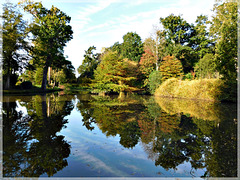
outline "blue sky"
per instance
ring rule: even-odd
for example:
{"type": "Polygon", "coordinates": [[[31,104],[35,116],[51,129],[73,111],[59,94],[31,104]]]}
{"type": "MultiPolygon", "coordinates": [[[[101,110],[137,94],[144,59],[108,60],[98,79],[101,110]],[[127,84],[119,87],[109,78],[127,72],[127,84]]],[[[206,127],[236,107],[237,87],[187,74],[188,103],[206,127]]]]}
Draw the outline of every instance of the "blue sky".
{"type": "MultiPolygon", "coordinates": [[[[65,53],[76,69],[82,63],[84,52],[88,47],[93,45],[97,47],[97,51],[100,52],[103,47],[108,47],[112,45],[117,41],[122,42],[122,37],[128,32],[135,32],[140,35],[143,41],[153,33],[153,26],[160,27],[159,20],[160,17],[166,17],[172,13],[175,15],[182,15],[182,17],[190,23],[194,23],[197,16],[203,14],[211,18],[214,0],[42,0],[43,5],[48,8],[50,8],[52,4],[57,7],[71,17],[71,25],[74,31],[73,38],[67,45],[65,49],[65,53]]],[[[19,2],[16,0],[10,0],[10,2],[19,2]]]]}

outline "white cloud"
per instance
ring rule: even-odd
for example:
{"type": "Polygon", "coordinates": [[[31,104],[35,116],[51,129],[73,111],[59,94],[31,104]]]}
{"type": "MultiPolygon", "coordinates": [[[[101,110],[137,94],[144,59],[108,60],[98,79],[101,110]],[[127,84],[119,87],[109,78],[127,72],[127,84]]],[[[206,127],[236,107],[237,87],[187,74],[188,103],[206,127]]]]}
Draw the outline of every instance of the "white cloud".
{"type": "Polygon", "coordinates": [[[99,170],[103,170],[114,175],[115,176],[126,176],[127,174],[122,171],[121,172],[118,168],[112,167],[111,167],[104,162],[100,159],[88,153],[87,152],[87,147],[83,145],[81,145],[76,148],[77,149],[73,148],[72,150],[74,153],[74,157],[75,155],[76,159],[83,161],[83,162],[88,164],[95,169],[99,170]]]}
{"type": "Polygon", "coordinates": [[[22,110],[23,116],[25,115],[28,115],[27,110],[28,109],[24,106],[21,106],[19,102],[20,101],[16,101],[17,106],[16,109],[19,113],[20,110],[21,112],[22,110]]]}
{"type": "Polygon", "coordinates": [[[104,9],[110,5],[110,3],[106,1],[100,1],[100,3],[96,4],[91,4],[86,7],[80,7],[79,11],[78,12],[78,16],[77,14],[76,19],[82,20],[86,20],[88,21],[91,19],[88,17],[104,9]]]}
{"type": "Polygon", "coordinates": [[[77,20],[84,23],[85,24],[87,24],[92,21],[91,16],[102,11],[108,7],[113,3],[117,1],[118,0],[112,0],[96,1],[90,1],[92,0],[88,1],[88,5],[84,7],[80,7],[77,12],[77,14],[75,18],[77,20]]]}
{"type": "Polygon", "coordinates": [[[135,170],[135,171],[140,169],[137,167],[137,166],[125,163],[126,162],[122,162],[121,165],[128,168],[129,169],[135,170]]]}

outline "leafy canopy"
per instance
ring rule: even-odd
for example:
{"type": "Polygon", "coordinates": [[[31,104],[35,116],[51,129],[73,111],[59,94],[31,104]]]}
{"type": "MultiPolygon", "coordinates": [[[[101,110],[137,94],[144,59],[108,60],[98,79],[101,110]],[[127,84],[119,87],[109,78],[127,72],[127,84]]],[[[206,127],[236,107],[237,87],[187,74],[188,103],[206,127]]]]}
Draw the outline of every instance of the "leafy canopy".
{"type": "Polygon", "coordinates": [[[140,61],[141,56],[143,52],[143,44],[141,40],[141,38],[137,33],[129,32],[123,36],[123,42],[121,48],[123,57],[126,58],[127,58],[133,61],[138,62],[140,61]]]}
{"type": "Polygon", "coordinates": [[[36,3],[26,0],[19,3],[23,6],[25,11],[29,12],[34,17],[33,21],[30,26],[30,31],[33,36],[33,41],[34,45],[32,53],[33,57],[33,64],[38,64],[44,68],[43,72],[42,89],[46,89],[48,67],[53,66],[60,63],[65,61],[64,52],[64,47],[68,41],[72,39],[73,32],[71,26],[69,25],[71,18],[59,9],[53,6],[49,9],[47,9],[43,6],[41,2],[36,2],[36,3]]]}
{"type": "Polygon", "coordinates": [[[196,63],[195,70],[197,77],[202,78],[216,78],[216,65],[214,61],[214,55],[212,54],[206,54],[202,59],[201,58],[197,64],[196,63]]]}
{"type": "Polygon", "coordinates": [[[79,66],[77,70],[78,70],[78,74],[79,73],[81,78],[83,78],[85,77],[93,79],[94,70],[96,69],[98,64],[99,64],[99,54],[97,53],[92,52],[97,49],[96,48],[95,46],[90,46],[85,52],[84,59],[82,63],[83,64],[79,66]]]}
{"type": "Polygon", "coordinates": [[[191,37],[192,29],[191,25],[184,20],[181,16],[176,16],[173,14],[172,14],[165,18],[160,18],[160,21],[163,26],[164,27],[168,43],[171,43],[184,45],[184,44],[189,42],[189,38],[191,37]]]}

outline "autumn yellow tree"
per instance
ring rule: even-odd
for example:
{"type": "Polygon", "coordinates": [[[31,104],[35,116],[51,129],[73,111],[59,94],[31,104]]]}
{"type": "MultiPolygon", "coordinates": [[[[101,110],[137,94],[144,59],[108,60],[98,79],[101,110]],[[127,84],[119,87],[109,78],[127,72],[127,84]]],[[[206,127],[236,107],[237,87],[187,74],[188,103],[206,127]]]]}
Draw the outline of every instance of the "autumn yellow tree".
{"type": "Polygon", "coordinates": [[[131,86],[131,81],[135,80],[136,79],[135,72],[137,69],[136,63],[123,58],[122,56],[117,53],[117,51],[112,52],[114,51],[108,50],[110,51],[105,52],[101,58],[101,62],[98,66],[94,73],[95,81],[94,85],[93,83],[93,88],[98,92],[116,92],[131,91],[135,89],[137,89],[131,86]]]}
{"type": "Polygon", "coordinates": [[[170,78],[175,78],[182,77],[183,75],[183,68],[181,63],[180,60],[179,61],[176,57],[172,56],[169,56],[169,55],[165,57],[164,57],[162,62],[160,66],[160,70],[162,77],[162,81],[163,81],[170,78]]]}

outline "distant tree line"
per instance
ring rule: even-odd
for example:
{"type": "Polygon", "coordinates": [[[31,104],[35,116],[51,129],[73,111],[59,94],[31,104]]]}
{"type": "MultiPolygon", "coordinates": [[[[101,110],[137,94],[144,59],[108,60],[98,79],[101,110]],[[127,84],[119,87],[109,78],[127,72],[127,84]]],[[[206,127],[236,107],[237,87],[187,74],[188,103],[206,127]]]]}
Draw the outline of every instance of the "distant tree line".
{"type": "Polygon", "coordinates": [[[160,23],[164,29],[156,29],[153,35],[147,38],[142,42],[141,37],[135,32],[129,32],[123,36],[123,43],[116,42],[111,46],[106,48],[99,54],[94,53],[95,47],[91,46],[85,53],[83,62],[78,69],[79,76],[78,81],[83,85],[88,85],[97,92],[116,92],[140,90],[143,89],[152,93],[163,81],[173,77],[182,79],[217,78],[232,82],[236,81],[237,75],[237,17],[238,11],[237,2],[217,1],[213,8],[215,14],[210,22],[207,16],[203,15],[198,16],[194,24],[190,24],[179,15],[171,14],[164,18],[160,17],[160,23]]]}
{"type": "MultiPolygon", "coordinates": [[[[194,24],[190,24],[179,15],[171,14],[164,18],[161,17],[159,22],[163,28],[155,30],[154,34],[143,41],[139,35],[135,32],[129,32],[124,35],[122,43],[116,42],[112,46],[103,48],[102,53],[95,53],[96,47],[92,45],[86,50],[82,64],[77,69],[79,74],[78,83],[82,86],[87,86],[97,92],[113,92],[134,91],[143,90],[147,92],[153,93],[158,86],[164,81],[173,77],[182,79],[211,78],[220,78],[229,82],[234,82],[237,78],[237,25],[238,7],[236,1],[226,1],[217,1],[213,7],[214,15],[211,21],[204,15],[198,16],[194,24]]],[[[4,89],[16,88],[16,85],[23,83],[27,81],[34,85],[39,85],[44,91],[48,85],[53,87],[65,83],[72,83],[76,82],[73,65],[64,55],[64,48],[67,42],[73,38],[73,32],[71,26],[69,25],[71,18],[59,9],[53,6],[49,9],[45,8],[40,2],[32,2],[24,0],[19,3],[19,6],[8,3],[3,4],[3,26],[2,30],[3,38],[3,81],[4,89]],[[24,20],[20,9],[32,15],[32,21],[29,23],[24,20]]]]}

